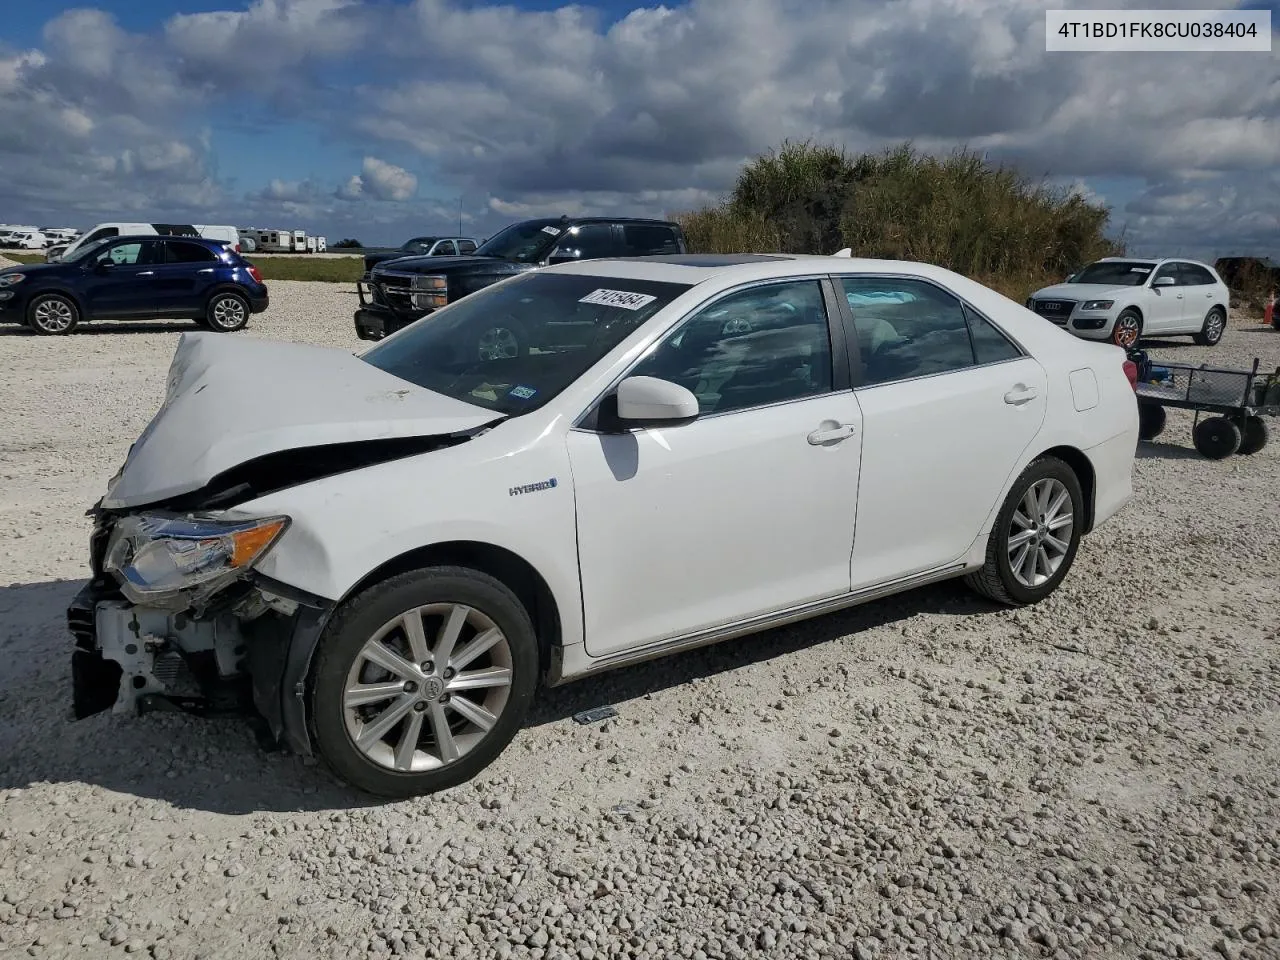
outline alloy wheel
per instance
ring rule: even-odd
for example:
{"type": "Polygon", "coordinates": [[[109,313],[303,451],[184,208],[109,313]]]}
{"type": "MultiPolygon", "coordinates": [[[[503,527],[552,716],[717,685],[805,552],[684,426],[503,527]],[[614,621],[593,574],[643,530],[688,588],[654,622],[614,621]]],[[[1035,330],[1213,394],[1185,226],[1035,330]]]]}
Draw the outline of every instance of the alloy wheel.
{"type": "Polygon", "coordinates": [[[211,318],[214,325],[223,329],[236,329],[242,324],[246,316],[245,307],[242,301],[235,297],[228,296],[217,299],[214,304],[211,314],[211,318]]]}
{"type": "Polygon", "coordinates": [[[517,357],[519,353],[519,344],[518,339],[513,331],[505,327],[494,327],[485,332],[480,339],[478,348],[480,359],[488,361],[503,359],[511,359],[517,357]]]}
{"type": "Polygon", "coordinates": [[[1204,334],[1205,338],[1210,344],[1214,344],[1221,338],[1225,325],[1225,320],[1221,313],[1215,310],[1209,316],[1205,324],[1204,334]]]}
{"type": "Polygon", "coordinates": [[[1136,317],[1130,316],[1123,316],[1117,320],[1113,335],[1113,339],[1116,344],[1126,348],[1134,346],[1139,340],[1140,324],[1136,317]]]}
{"type": "Polygon", "coordinates": [[[41,329],[50,333],[61,333],[69,330],[74,321],[74,313],[71,305],[60,299],[47,299],[37,304],[33,312],[33,318],[36,325],[41,329]]]}
{"type": "Polygon", "coordinates": [[[1008,555],[1011,572],[1021,585],[1034,588],[1042,585],[1056,574],[1070,550],[1074,522],[1070,492],[1062,482],[1053,478],[1046,478],[1031,484],[1013,513],[1008,538],[1008,555]]]}
{"type": "Polygon", "coordinates": [[[471,606],[443,603],[416,607],[385,623],[363,645],[348,672],[344,688],[343,706],[346,729],[355,747],[371,762],[395,772],[421,772],[449,766],[478,746],[502,716],[511,692],[513,665],[510,643],[491,618],[471,606]]]}

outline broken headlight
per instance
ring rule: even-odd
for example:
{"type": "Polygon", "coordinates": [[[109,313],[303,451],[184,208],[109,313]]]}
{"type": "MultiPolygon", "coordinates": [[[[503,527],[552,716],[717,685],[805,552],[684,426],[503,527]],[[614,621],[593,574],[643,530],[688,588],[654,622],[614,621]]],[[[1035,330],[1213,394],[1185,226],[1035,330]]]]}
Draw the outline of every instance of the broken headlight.
{"type": "Polygon", "coordinates": [[[103,567],[120,582],[122,593],[133,603],[166,608],[182,608],[194,598],[210,596],[249,570],[278,539],[289,523],[287,516],[247,520],[222,520],[194,516],[178,517],[142,514],[122,518],[113,530],[103,567]]]}

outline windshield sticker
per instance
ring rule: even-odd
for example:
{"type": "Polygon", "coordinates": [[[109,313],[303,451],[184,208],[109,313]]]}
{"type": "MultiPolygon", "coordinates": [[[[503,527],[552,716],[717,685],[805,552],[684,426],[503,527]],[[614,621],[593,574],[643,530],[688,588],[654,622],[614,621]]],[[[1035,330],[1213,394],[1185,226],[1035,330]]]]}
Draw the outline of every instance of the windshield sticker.
{"type": "Polygon", "coordinates": [[[655,300],[655,296],[616,290],[604,289],[598,289],[582,298],[578,302],[615,307],[633,311],[638,310],[651,303],[655,300]]]}
{"type": "Polygon", "coordinates": [[[532,398],[537,392],[535,388],[524,385],[520,385],[512,388],[509,392],[509,396],[524,400],[532,398]]]}
{"type": "Polygon", "coordinates": [[[542,232],[547,233],[553,236],[556,236],[560,234],[560,229],[556,227],[548,225],[542,228],[542,232]]]}

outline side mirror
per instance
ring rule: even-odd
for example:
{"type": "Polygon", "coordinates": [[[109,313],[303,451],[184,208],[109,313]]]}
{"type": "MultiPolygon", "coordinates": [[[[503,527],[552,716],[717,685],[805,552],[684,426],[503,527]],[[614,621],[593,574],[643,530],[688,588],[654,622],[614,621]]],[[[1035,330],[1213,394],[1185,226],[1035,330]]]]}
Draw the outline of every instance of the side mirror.
{"type": "Polygon", "coordinates": [[[1153,287],[1160,287],[1173,286],[1175,283],[1175,278],[1167,276],[1163,276],[1155,279],[1153,283],[1153,287]]]}
{"type": "Polygon", "coordinates": [[[104,258],[104,259],[97,261],[94,266],[95,273],[104,273],[108,272],[116,266],[115,262],[109,258],[104,258]]]}
{"type": "Polygon", "coordinates": [[[625,426],[678,425],[695,420],[700,413],[698,399],[690,390],[678,384],[657,378],[637,375],[623,380],[616,391],[617,403],[617,417],[625,426]]]}

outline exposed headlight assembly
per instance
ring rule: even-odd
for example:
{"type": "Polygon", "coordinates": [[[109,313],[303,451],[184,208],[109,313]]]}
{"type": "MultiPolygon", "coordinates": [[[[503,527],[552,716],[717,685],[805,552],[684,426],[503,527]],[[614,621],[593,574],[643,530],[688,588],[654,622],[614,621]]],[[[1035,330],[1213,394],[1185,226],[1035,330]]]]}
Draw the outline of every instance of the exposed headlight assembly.
{"type": "Polygon", "coordinates": [[[122,518],[113,530],[104,561],[104,569],[119,581],[123,595],[136,604],[166,609],[182,609],[209,597],[246,573],[275,543],[289,524],[287,516],[245,520],[228,520],[189,516],[167,516],[143,514],[122,518]]]}
{"type": "Polygon", "coordinates": [[[1091,300],[1084,303],[1081,308],[1083,311],[1110,310],[1114,304],[1114,300],[1091,300]]]}
{"type": "Polygon", "coordinates": [[[0,275],[0,288],[11,286],[15,285],[25,279],[25,274],[12,273],[10,274],[0,275]]]}

